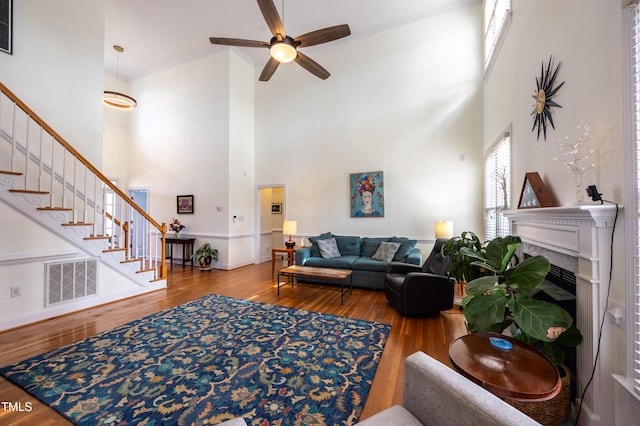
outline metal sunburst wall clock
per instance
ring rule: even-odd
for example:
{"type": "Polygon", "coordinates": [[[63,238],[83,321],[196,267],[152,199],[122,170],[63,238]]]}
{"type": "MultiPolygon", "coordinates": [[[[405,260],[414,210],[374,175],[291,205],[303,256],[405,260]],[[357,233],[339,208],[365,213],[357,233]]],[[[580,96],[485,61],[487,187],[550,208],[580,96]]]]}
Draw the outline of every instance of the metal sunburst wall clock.
{"type": "Polygon", "coordinates": [[[540,77],[536,77],[536,88],[535,92],[532,96],[536,101],[532,111],[530,115],[534,117],[532,131],[537,130],[537,139],[538,141],[541,133],[546,141],[547,125],[547,121],[555,130],[551,108],[562,108],[562,106],[555,102],[553,98],[565,82],[556,85],[556,80],[561,63],[560,61],[553,71],[552,60],[551,55],[545,71],[545,65],[542,61],[540,77]]]}

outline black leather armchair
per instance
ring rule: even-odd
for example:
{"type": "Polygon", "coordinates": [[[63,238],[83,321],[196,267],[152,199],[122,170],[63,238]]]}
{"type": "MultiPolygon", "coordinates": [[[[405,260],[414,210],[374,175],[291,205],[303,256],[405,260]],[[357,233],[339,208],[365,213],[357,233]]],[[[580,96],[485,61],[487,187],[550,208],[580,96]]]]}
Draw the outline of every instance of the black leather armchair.
{"type": "Polygon", "coordinates": [[[403,263],[392,262],[388,265],[385,277],[385,291],[388,302],[401,313],[405,315],[438,315],[441,311],[453,308],[454,299],[455,280],[447,275],[447,270],[449,262],[441,253],[442,245],[449,240],[442,238],[437,240],[431,253],[424,263],[422,267],[403,263]]]}

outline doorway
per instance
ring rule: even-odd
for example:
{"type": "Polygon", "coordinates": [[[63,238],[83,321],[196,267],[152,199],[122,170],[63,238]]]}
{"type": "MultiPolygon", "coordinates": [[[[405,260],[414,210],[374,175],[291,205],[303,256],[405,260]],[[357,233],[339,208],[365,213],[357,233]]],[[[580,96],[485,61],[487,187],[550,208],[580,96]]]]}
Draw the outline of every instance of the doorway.
{"type": "Polygon", "coordinates": [[[254,238],[255,244],[255,263],[261,263],[271,260],[271,249],[277,247],[283,246],[284,239],[282,233],[283,222],[286,217],[286,187],[283,183],[282,185],[266,185],[257,187],[257,195],[255,220],[255,234],[254,238]]]}

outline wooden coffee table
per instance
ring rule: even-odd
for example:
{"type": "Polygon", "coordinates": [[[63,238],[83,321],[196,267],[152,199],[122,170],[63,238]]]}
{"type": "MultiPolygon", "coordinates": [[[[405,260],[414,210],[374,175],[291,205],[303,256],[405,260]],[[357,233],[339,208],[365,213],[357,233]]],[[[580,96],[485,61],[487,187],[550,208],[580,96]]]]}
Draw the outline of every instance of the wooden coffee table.
{"type": "Polygon", "coordinates": [[[311,277],[339,281],[340,285],[341,301],[342,305],[344,302],[344,295],[346,290],[344,284],[348,278],[349,294],[352,294],[351,270],[336,269],[330,268],[312,267],[293,265],[278,271],[278,276],[277,293],[279,297],[280,281],[280,277],[283,276],[288,277],[293,289],[294,281],[301,277],[311,277]]]}
{"type": "Polygon", "coordinates": [[[562,382],[557,369],[553,363],[537,349],[513,338],[495,333],[473,333],[461,337],[453,341],[449,348],[449,357],[453,366],[463,375],[501,398],[530,402],[547,400],[552,398],[560,392],[562,382]],[[512,349],[508,350],[502,349],[493,345],[490,340],[497,338],[512,344],[512,349]]]}

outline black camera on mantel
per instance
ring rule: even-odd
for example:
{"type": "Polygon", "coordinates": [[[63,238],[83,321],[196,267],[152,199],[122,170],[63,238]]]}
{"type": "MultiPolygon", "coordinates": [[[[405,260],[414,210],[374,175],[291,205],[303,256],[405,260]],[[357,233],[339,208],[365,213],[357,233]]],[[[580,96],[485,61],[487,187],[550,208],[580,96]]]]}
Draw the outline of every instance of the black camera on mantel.
{"type": "Polygon", "coordinates": [[[603,205],[603,201],[601,197],[602,193],[598,193],[597,187],[595,185],[591,185],[586,188],[586,193],[590,196],[593,201],[600,201],[603,205]]]}

